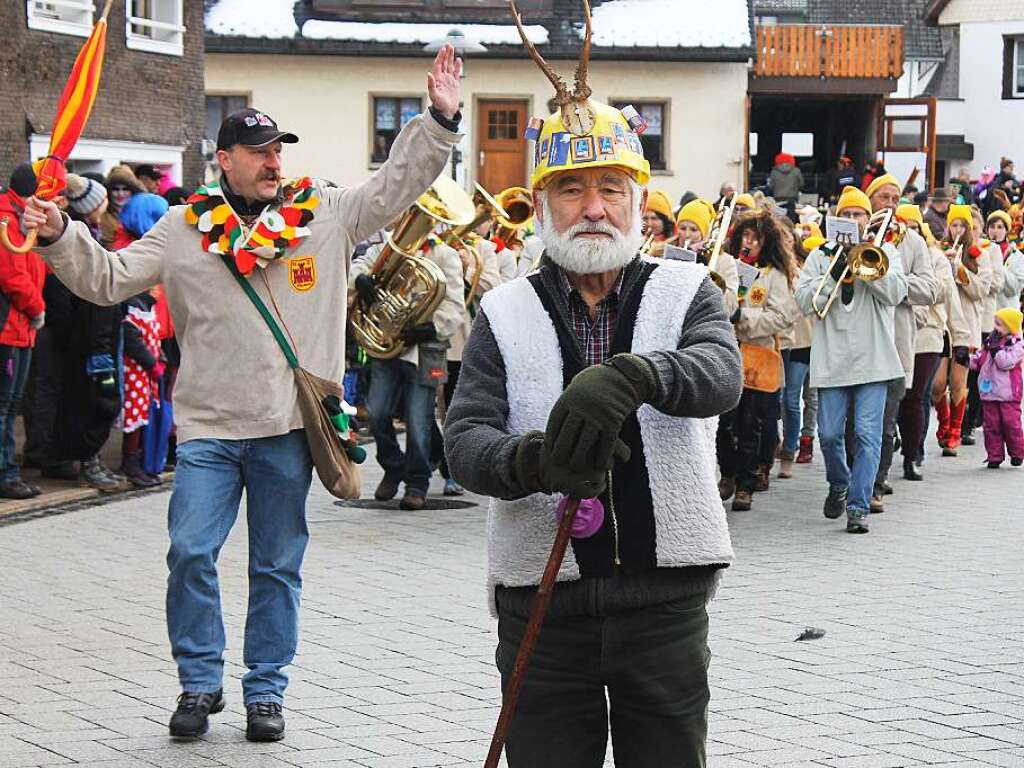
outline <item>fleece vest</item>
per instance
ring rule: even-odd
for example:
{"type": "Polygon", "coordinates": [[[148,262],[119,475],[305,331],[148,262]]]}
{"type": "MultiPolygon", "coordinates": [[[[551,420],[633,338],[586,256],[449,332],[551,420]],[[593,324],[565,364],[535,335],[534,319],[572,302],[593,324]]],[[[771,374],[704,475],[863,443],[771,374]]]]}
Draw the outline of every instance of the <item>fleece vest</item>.
{"type": "MultiPolygon", "coordinates": [[[[593,538],[574,541],[558,575],[560,581],[664,567],[727,565],[733,557],[725,515],[715,481],[715,419],[678,418],[664,414],[645,404],[625,423],[621,435],[633,451],[631,461],[613,471],[609,491],[602,497],[606,510],[605,525],[593,538]]],[[[485,295],[482,306],[503,359],[509,408],[508,430],[515,434],[544,429],[552,406],[583,364],[572,330],[560,321],[551,296],[536,273],[502,285],[485,295]]],[[[690,303],[707,274],[705,267],[673,262],[644,262],[638,284],[620,307],[611,351],[641,354],[677,348],[690,303]]],[[[489,596],[496,585],[512,587],[537,585],[555,536],[557,496],[537,494],[513,501],[492,500],[488,520],[489,562],[489,596]]]]}

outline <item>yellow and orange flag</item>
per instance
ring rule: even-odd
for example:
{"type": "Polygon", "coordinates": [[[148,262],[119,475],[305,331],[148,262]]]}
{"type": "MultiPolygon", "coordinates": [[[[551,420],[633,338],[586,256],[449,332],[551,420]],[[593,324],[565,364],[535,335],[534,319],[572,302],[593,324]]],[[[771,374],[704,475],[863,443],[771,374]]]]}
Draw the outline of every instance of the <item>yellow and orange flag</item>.
{"type": "Polygon", "coordinates": [[[107,18],[114,0],[107,0],[105,7],[91,34],[80,51],[62,94],[54,120],[49,148],[46,156],[34,163],[38,184],[36,196],[42,199],[52,199],[64,189],[66,176],[65,163],[82,133],[90,115],[97,93],[104,58],[107,29],[107,18]]]}

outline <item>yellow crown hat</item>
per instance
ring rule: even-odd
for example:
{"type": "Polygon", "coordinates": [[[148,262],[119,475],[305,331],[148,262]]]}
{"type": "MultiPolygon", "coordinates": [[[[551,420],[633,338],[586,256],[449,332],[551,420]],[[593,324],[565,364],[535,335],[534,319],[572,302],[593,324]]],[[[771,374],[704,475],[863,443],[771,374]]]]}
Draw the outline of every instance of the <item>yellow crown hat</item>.
{"type": "Polygon", "coordinates": [[[527,36],[514,0],[510,0],[511,11],[525,48],[555,88],[555,100],[560,109],[546,119],[532,118],[525,136],[535,141],[535,163],[530,185],[541,189],[553,174],[580,168],[616,167],[628,173],[641,185],[646,185],[650,178],[650,164],[644,157],[639,135],[646,127],[646,123],[633,107],[619,109],[591,99],[592,90],[587,82],[592,33],[590,8],[587,0],[583,0],[585,24],[585,36],[575,75],[574,87],[571,92],[566,83],[542,57],[527,36]]]}

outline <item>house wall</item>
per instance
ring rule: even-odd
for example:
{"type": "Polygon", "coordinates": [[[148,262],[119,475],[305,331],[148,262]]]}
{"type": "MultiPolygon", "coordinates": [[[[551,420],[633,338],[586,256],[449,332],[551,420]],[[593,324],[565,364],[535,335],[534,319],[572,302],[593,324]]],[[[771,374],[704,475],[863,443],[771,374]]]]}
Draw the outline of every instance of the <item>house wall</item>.
{"type": "MultiPolygon", "coordinates": [[[[210,94],[247,93],[251,104],[266,110],[283,126],[298,133],[303,141],[285,150],[286,173],[313,174],[351,185],[365,179],[374,171],[370,161],[372,95],[423,95],[425,101],[425,76],[429,63],[427,59],[277,55],[208,54],[205,68],[206,90],[210,94]]],[[[715,197],[722,181],[741,182],[747,70],[744,63],[591,62],[589,79],[597,100],[667,98],[667,171],[657,173],[650,185],[677,199],[687,189],[715,197]]],[[[466,62],[463,88],[465,137],[461,146],[469,184],[475,168],[474,106],[479,98],[527,98],[532,115],[546,115],[552,88],[541,72],[529,60],[470,60],[466,62]]],[[[560,62],[555,65],[569,77],[572,69],[560,62]]]]}
{"type": "Polygon", "coordinates": [[[1020,20],[1024,15],[1020,2],[1013,0],[951,0],[939,15],[938,23],[942,26],[952,24],[976,23],[1020,20]]]}
{"type": "MultiPolygon", "coordinates": [[[[974,160],[966,164],[974,176],[987,165],[998,168],[1000,157],[1006,156],[1016,159],[1024,158],[1024,134],[1018,128],[1024,121],[1024,99],[1002,99],[1003,35],[1024,35],[1024,17],[1014,21],[964,23],[960,25],[959,100],[939,100],[937,126],[939,134],[964,135],[966,141],[974,145],[974,160]]],[[[983,9],[997,4],[971,0],[955,0],[948,7],[960,13],[966,5],[983,9]]]]}
{"type": "MultiPolygon", "coordinates": [[[[174,153],[187,183],[201,179],[203,166],[199,145],[204,131],[203,68],[203,4],[189,0],[184,3],[185,47],[184,56],[165,55],[126,49],[125,2],[115,3],[109,21],[104,68],[95,105],[84,134],[81,151],[72,156],[91,160],[99,155],[136,162],[164,162],[174,153]],[[147,147],[155,147],[154,155],[147,154],[147,147]]],[[[30,136],[49,135],[60,95],[85,37],[28,29],[24,0],[6,0],[0,4],[0,26],[4,31],[4,43],[0,50],[0,156],[0,181],[6,182],[14,166],[30,158],[30,136]]]]}

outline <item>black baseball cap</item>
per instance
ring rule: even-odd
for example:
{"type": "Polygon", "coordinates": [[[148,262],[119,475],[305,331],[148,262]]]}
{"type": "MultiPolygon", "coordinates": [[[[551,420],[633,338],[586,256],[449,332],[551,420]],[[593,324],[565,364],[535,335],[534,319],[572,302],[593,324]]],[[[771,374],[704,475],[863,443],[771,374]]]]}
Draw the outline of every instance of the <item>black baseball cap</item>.
{"type": "Polygon", "coordinates": [[[239,143],[251,147],[261,147],[276,141],[287,143],[297,143],[299,139],[295,134],[279,130],[275,121],[263,112],[252,108],[246,108],[228,115],[222,122],[218,133],[217,150],[227,150],[239,143]]]}

